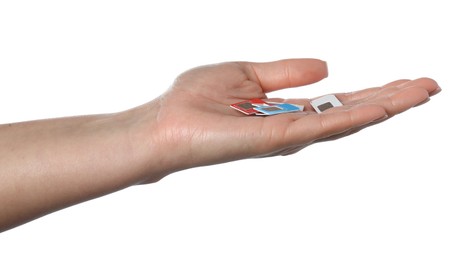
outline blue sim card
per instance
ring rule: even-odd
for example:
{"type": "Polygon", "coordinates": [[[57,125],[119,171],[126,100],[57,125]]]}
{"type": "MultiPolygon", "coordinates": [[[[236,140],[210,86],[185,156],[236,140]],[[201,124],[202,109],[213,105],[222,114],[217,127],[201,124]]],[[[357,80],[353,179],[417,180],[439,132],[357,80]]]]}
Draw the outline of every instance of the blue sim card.
{"type": "Polygon", "coordinates": [[[258,106],[253,109],[265,115],[274,115],[278,114],[294,112],[301,111],[301,107],[294,105],[286,103],[281,103],[283,104],[274,104],[266,106],[258,106]]]}

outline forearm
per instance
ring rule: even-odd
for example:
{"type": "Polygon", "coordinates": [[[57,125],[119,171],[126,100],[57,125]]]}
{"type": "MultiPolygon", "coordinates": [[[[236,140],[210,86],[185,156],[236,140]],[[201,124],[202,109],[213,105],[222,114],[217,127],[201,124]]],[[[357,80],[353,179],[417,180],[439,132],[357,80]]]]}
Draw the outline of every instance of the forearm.
{"type": "Polygon", "coordinates": [[[146,135],[150,114],[144,113],[145,107],[121,113],[45,120],[4,125],[0,126],[0,231],[4,230],[65,207],[85,201],[144,181],[150,173],[151,169],[146,156],[150,154],[146,135]]]}

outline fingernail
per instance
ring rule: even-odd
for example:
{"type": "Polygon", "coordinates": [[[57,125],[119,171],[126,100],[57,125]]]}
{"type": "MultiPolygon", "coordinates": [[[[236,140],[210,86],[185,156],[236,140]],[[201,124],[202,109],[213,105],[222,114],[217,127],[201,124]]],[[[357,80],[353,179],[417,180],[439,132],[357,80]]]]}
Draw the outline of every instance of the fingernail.
{"type": "Polygon", "coordinates": [[[442,91],[443,90],[439,87],[438,86],[435,90],[430,93],[431,97],[433,95],[435,95],[442,91]]]}
{"type": "Polygon", "coordinates": [[[417,107],[426,103],[430,101],[430,98],[428,98],[423,101],[415,105],[414,107],[417,107]]]}
{"type": "Polygon", "coordinates": [[[371,123],[379,123],[385,120],[389,117],[386,113],[385,115],[384,115],[381,117],[372,121],[371,123]]]}
{"type": "Polygon", "coordinates": [[[321,60],[323,69],[324,69],[325,73],[324,79],[325,77],[326,79],[329,75],[328,69],[328,65],[326,61],[321,60]]]}

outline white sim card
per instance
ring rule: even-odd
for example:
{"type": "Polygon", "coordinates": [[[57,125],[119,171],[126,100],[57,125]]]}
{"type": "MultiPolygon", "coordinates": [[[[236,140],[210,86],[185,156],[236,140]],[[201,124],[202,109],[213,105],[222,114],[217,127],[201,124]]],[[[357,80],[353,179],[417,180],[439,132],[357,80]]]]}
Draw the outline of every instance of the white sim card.
{"type": "Polygon", "coordinates": [[[313,108],[319,113],[321,113],[326,110],[330,108],[341,106],[343,105],[337,98],[335,95],[328,95],[315,99],[310,102],[313,108]]]}

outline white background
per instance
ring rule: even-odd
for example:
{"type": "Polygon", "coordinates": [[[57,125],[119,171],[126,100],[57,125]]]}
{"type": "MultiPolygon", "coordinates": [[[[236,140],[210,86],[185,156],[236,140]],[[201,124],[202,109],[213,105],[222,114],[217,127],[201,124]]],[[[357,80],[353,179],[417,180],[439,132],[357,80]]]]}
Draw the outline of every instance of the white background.
{"type": "Polygon", "coordinates": [[[180,72],[199,65],[234,60],[264,61],[297,57],[312,57],[327,60],[331,77],[315,85],[274,93],[270,96],[291,97],[308,97],[381,85],[395,79],[427,76],[437,80],[444,90],[429,102],[383,123],[341,140],[314,145],[293,156],[243,161],[188,170],[171,175],[156,184],[134,187],[60,211],[0,234],[0,259],[367,259],[475,259],[475,187],[473,107],[475,44],[474,36],[475,14],[470,1],[234,1],[0,1],[0,123],[64,116],[120,111],[147,102],[165,91],[180,72]]]}

